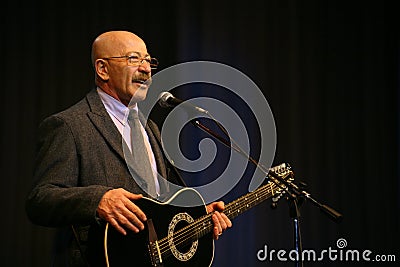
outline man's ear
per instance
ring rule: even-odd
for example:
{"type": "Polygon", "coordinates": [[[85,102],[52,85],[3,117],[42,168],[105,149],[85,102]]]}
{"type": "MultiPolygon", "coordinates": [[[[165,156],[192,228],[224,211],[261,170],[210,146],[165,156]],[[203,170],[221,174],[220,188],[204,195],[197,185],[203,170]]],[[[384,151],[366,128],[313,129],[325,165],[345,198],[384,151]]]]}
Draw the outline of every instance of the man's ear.
{"type": "Polygon", "coordinates": [[[102,80],[107,81],[109,78],[108,70],[108,66],[107,62],[103,59],[97,59],[95,62],[95,70],[97,74],[102,80]]]}

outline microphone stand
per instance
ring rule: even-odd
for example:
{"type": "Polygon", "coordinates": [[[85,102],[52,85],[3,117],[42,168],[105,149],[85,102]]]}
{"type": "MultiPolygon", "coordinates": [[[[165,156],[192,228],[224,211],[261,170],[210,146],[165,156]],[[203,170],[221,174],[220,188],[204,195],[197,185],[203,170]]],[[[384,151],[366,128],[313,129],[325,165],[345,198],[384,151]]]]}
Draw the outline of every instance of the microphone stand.
{"type": "Polygon", "coordinates": [[[298,257],[295,262],[295,267],[300,267],[304,266],[302,254],[302,243],[301,239],[300,222],[300,215],[299,206],[301,205],[301,201],[303,201],[296,198],[290,197],[288,198],[289,204],[289,214],[293,221],[294,237],[294,243],[295,249],[297,252],[298,257]]]}
{"type": "Polygon", "coordinates": [[[272,172],[266,168],[244,151],[240,147],[229,135],[223,126],[207,111],[205,112],[224,134],[229,138],[230,142],[201,123],[197,120],[191,120],[191,123],[208,134],[213,137],[226,146],[234,150],[246,158],[248,161],[252,163],[274,182],[277,185],[285,190],[288,195],[289,207],[289,214],[293,221],[294,235],[294,246],[297,253],[298,257],[295,263],[295,267],[303,267],[302,246],[300,226],[300,212],[299,207],[305,199],[310,201],[314,205],[319,208],[321,212],[322,212],[335,222],[338,223],[342,220],[343,216],[338,212],[332,208],[319,202],[312,197],[311,194],[303,190],[304,185],[302,183],[300,187],[292,182],[284,179],[272,172]]]}

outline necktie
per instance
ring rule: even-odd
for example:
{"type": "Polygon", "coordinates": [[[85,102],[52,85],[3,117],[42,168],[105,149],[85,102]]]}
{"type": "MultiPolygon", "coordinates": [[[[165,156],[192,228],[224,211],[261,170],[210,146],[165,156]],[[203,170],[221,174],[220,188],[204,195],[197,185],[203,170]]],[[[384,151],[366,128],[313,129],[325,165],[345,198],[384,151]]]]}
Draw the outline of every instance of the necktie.
{"type": "Polygon", "coordinates": [[[132,150],[134,168],[137,174],[144,180],[147,187],[145,191],[152,197],[156,197],[155,183],[153,174],[148,154],[147,149],[144,142],[144,137],[142,133],[141,126],[137,110],[130,110],[128,118],[128,122],[130,126],[131,130],[131,152],[132,150]]]}

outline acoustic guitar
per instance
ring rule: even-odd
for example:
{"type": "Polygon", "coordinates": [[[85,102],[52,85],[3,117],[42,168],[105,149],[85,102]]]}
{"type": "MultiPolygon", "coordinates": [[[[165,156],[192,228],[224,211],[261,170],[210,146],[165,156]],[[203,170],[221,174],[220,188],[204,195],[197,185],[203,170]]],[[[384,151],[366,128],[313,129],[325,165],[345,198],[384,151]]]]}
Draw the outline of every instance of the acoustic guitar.
{"type": "MultiPolygon", "coordinates": [[[[104,239],[104,249],[107,267],[135,266],[152,266],[156,267],[183,266],[211,266],[214,255],[214,241],[211,233],[213,229],[212,213],[207,213],[206,206],[202,197],[197,191],[191,188],[185,188],[178,191],[167,202],[160,202],[144,197],[135,203],[143,210],[147,217],[147,228],[138,234],[132,233],[123,236],[113,228],[106,225],[104,239]],[[205,205],[193,207],[183,207],[172,204],[181,202],[188,199],[200,201],[205,205]],[[137,265],[138,261],[142,264],[137,265]]],[[[224,214],[231,220],[264,201],[272,197],[280,197],[286,190],[285,182],[293,182],[294,175],[289,165],[284,163],[268,171],[269,182],[255,190],[225,205],[224,214]]]]}

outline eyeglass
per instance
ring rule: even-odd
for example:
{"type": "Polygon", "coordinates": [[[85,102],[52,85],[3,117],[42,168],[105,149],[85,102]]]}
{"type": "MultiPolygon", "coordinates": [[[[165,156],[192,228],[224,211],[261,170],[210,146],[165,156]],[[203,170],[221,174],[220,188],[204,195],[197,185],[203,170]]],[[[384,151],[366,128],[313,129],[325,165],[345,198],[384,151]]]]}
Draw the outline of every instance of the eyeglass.
{"type": "Polygon", "coordinates": [[[157,59],[156,58],[144,57],[140,57],[136,55],[132,55],[128,56],[116,56],[104,58],[101,59],[107,60],[124,58],[127,59],[127,64],[130,66],[139,66],[146,62],[150,65],[151,69],[157,69],[157,67],[159,63],[157,59]]]}

